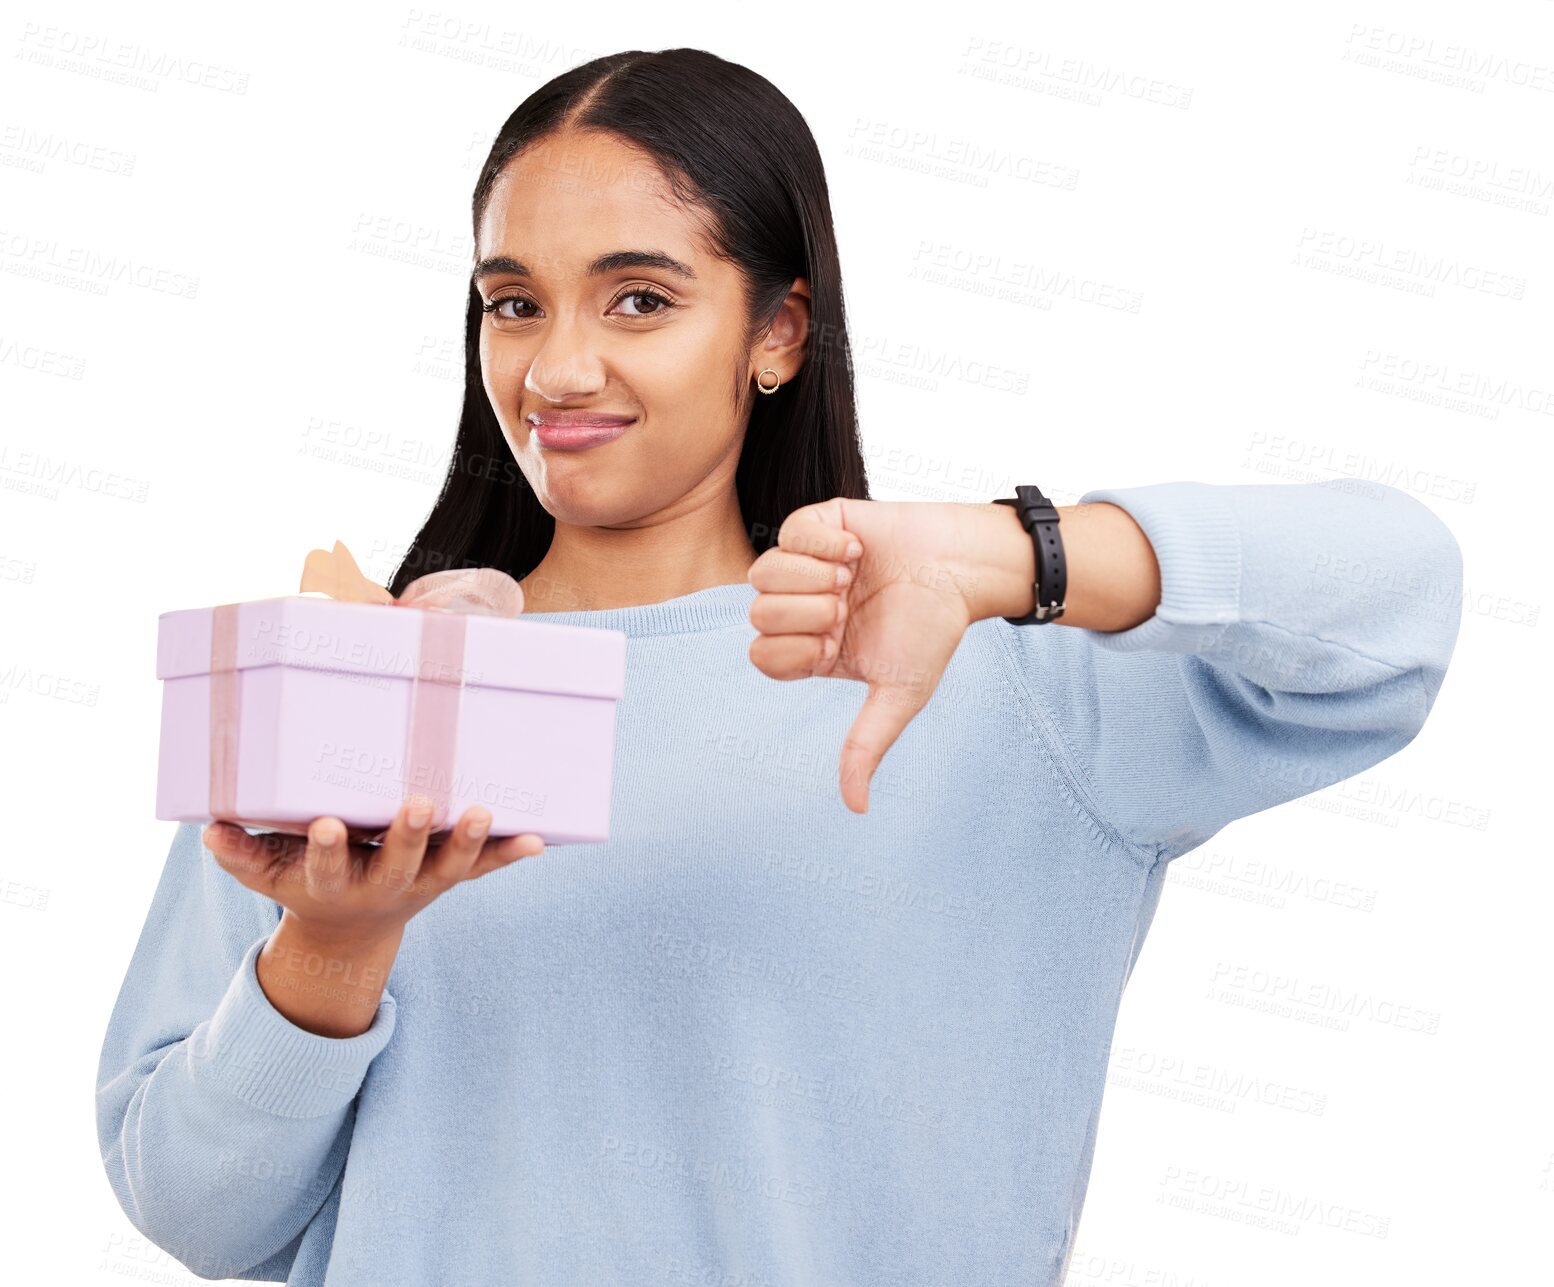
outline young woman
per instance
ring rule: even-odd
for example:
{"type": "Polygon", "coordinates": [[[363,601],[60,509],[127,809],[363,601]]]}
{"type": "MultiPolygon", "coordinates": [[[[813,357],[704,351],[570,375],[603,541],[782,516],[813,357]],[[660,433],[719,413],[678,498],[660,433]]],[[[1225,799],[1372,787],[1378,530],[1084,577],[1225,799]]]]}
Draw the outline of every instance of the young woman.
{"type": "Polygon", "coordinates": [[[1062,617],[1028,626],[1043,566],[1012,506],[870,502],[861,460],[837,255],[819,152],[797,109],[762,77],[696,49],[605,56],[564,74],[531,95],[503,125],[476,186],[465,396],[452,469],[390,590],[441,566],[495,566],[520,579],[534,619],[618,629],[629,635],[609,842],[539,848],[536,836],[486,840],[487,811],[470,807],[446,840],[428,845],[428,819],[402,811],[379,849],[350,845],[339,819],[318,819],[307,838],[255,837],[231,825],[179,827],[103,1045],[96,1108],[107,1175],[133,1224],[198,1274],[310,1284],[1058,1284],[1083,1206],[1115,1017],[1170,863],[1233,821],[1357,773],[1403,748],[1426,722],[1456,641],[1461,559],[1451,533],[1399,490],[1176,482],[1092,491],[1058,511],[1068,581],[1062,617]]]}

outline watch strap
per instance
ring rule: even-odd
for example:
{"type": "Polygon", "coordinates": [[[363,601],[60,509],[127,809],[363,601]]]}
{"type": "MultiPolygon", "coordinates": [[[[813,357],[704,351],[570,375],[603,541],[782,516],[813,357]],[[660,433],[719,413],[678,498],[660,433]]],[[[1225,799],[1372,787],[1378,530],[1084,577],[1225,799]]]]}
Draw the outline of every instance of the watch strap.
{"type": "Polygon", "coordinates": [[[1033,612],[1021,617],[1004,617],[1013,625],[1045,624],[1057,620],[1064,613],[1067,578],[1066,563],[1060,530],[1060,519],[1055,507],[1036,485],[1018,485],[1015,497],[997,498],[993,503],[1009,505],[1017,510],[1022,525],[1033,541],[1036,571],[1033,612]]]}

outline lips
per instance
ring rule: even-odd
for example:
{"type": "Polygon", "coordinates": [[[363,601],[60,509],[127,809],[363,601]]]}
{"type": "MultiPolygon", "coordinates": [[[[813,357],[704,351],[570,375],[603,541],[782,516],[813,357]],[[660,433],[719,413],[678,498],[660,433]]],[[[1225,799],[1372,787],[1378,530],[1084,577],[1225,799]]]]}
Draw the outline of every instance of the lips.
{"type": "Polygon", "coordinates": [[[586,411],[547,411],[532,413],[527,418],[534,436],[542,447],[549,449],[571,449],[584,448],[610,441],[619,436],[635,421],[635,417],[609,413],[586,411]]]}

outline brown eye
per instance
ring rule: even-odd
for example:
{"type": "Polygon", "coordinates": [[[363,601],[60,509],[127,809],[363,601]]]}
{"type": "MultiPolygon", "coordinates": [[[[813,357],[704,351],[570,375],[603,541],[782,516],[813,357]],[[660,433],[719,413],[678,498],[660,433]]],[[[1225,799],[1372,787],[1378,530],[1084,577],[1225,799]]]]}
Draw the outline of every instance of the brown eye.
{"type": "Polygon", "coordinates": [[[516,314],[500,311],[506,304],[525,305],[537,308],[534,302],[518,296],[508,296],[494,299],[489,303],[482,306],[482,311],[502,320],[530,320],[534,314],[516,314]]]}
{"type": "Polygon", "coordinates": [[[628,300],[647,301],[650,306],[645,310],[639,307],[627,312],[625,316],[640,317],[650,317],[666,312],[676,306],[671,300],[656,291],[645,289],[638,289],[629,292],[618,298],[617,305],[628,300]]]}

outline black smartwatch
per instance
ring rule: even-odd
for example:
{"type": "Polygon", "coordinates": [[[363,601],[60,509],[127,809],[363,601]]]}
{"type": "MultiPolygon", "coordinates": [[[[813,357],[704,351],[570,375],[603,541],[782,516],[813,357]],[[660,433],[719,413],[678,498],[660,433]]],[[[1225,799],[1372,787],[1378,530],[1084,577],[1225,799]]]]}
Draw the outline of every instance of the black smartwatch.
{"type": "Polygon", "coordinates": [[[1004,617],[1013,625],[1044,624],[1063,616],[1067,574],[1057,510],[1036,485],[1018,485],[1015,498],[997,498],[993,503],[1006,504],[1016,508],[1022,524],[1034,543],[1036,572],[1034,610],[1023,617],[1004,617]]]}

